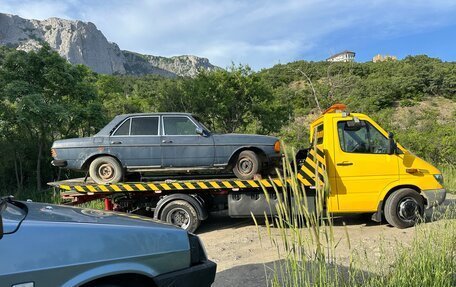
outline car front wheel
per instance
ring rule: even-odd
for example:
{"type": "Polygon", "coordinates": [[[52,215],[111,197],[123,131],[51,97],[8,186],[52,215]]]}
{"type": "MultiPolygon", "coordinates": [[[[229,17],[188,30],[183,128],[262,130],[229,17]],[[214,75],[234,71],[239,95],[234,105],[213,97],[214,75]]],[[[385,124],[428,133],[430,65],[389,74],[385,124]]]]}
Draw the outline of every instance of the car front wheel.
{"type": "Polygon", "coordinates": [[[116,183],[122,180],[123,176],[123,171],[122,167],[118,161],[112,157],[106,156],[102,156],[104,157],[99,157],[92,161],[89,168],[89,173],[92,180],[98,184],[116,183]]]}
{"type": "Polygon", "coordinates": [[[258,156],[255,152],[249,150],[245,150],[240,153],[236,161],[233,171],[237,178],[244,180],[254,179],[255,174],[260,173],[260,160],[258,156]]]}

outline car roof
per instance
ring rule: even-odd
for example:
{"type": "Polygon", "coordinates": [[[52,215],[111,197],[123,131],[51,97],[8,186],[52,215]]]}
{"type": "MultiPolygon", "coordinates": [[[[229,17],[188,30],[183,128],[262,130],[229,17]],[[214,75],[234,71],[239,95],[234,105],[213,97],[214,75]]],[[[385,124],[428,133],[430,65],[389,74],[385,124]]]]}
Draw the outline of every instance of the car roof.
{"type": "Polygon", "coordinates": [[[121,122],[127,118],[135,116],[153,116],[170,115],[191,116],[193,115],[191,113],[175,112],[158,112],[156,113],[140,113],[124,114],[118,115],[113,118],[111,122],[110,122],[96,134],[93,136],[109,136],[111,133],[117,126],[121,122]]]}

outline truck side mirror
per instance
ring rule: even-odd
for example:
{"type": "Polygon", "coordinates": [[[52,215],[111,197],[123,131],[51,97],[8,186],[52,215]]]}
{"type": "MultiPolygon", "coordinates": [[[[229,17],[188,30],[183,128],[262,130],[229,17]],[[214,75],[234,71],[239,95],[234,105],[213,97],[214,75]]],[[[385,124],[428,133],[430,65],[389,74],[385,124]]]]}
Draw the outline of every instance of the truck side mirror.
{"type": "Polygon", "coordinates": [[[394,134],[392,132],[388,132],[388,148],[387,152],[390,156],[391,155],[396,153],[397,146],[395,141],[394,140],[394,134]]]}

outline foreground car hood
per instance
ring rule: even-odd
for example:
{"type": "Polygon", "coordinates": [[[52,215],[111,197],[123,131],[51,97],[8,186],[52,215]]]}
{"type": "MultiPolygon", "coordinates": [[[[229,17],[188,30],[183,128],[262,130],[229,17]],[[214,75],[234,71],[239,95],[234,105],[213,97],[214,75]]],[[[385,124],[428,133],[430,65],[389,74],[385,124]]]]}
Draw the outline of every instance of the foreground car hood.
{"type": "Polygon", "coordinates": [[[232,144],[253,145],[274,145],[278,138],[271,136],[260,135],[244,134],[236,134],[214,134],[213,136],[215,143],[220,145],[227,144],[232,144]]]}
{"type": "MultiPolygon", "coordinates": [[[[43,280],[44,272],[49,271],[55,286],[74,286],[74,284],[62,284],[77,273],[89,272],[98,268],[110,268],[111,272],[127,272],[134,269],[140,269],[142,273],[151,276],[185,268],[190,265],[189,239],[186,231],[167,224],[162,224],[151,219],[132,215],[135,219],[126,214],[38,203],[23,202],[28,208],[27,215],[14,233],[5,234],[0,241],[0,254],[9,260],[0,260],[0,278],[9,274],[9,278],[14,282],[43,280]]],[[[51,286],[45,284],[37,284],[36,286],[51,286]]]]}

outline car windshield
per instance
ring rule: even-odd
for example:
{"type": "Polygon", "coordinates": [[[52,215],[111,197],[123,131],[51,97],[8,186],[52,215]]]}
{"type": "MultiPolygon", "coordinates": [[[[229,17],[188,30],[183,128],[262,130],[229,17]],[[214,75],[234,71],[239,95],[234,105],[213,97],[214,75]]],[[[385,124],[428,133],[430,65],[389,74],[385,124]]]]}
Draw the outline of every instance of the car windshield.
{"type": "Polygon", "coordinates": [[[211,133],[211,130],[208,128],[207,127],[204,123],[198,116],[193,115],[193,118],[197,121],[198,121],[201,126],[208,132],[211,133]]]}

